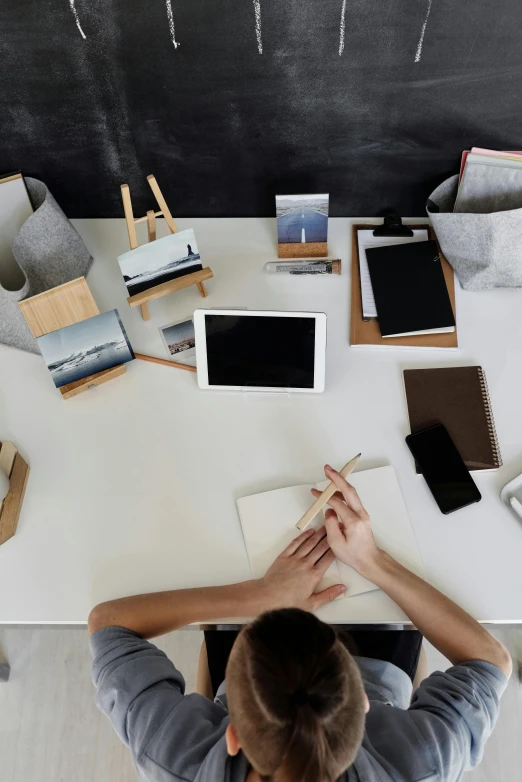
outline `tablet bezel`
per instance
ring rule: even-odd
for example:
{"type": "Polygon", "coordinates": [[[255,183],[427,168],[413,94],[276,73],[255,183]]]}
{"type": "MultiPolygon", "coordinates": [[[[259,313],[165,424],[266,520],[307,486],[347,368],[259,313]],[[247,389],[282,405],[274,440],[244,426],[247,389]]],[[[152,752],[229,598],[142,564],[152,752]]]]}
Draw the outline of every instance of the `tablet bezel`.
{"type": "Polygon", "coordinates": [[[326,325],[327,317],[325,313],[307,312],[290,312],[265,310],[211,309],[196,309],[194,313],[194,321],[198,384],[201,389],[252,392],[279,393],[322,393],[325,388],[326,338],[326,325]],[[313,388],[245,386],[221,385],[211,385],[208,381],[208,374],[205,315],[226,315],[246,317],[280,317],[295,318],[302,317],[313,318],[315,322],[314,372],[314,383],[313,388]]]}

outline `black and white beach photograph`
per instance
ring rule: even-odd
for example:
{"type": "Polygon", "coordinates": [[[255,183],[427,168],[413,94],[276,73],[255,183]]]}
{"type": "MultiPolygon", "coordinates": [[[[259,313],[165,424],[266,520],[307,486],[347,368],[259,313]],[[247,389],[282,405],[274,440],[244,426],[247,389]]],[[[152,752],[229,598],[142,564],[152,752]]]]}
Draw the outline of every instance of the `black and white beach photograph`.
{"type": "Polygon", "coordinates": [[[171,280],[202,269],[202,264],[193,229],[187,229],[143,245],[118,257],[118,261],[129,293],[131,296],[171,280]]]}
{"type": "Polygon", "coordinates": [[[114,309],[37,338],[38,345],[57,388],[82,379],[131,360],[135,357],[117,310],[114,309]]]}
{"type": "Polygon", "coordinates": [[[172,357],[177,361],[193,365],[195,365],[195,359],[196,355],[195,346],[195,334],[193,320],[185,319],[167,325],[160,328],[160,333],[168,353],[172,357]]]}

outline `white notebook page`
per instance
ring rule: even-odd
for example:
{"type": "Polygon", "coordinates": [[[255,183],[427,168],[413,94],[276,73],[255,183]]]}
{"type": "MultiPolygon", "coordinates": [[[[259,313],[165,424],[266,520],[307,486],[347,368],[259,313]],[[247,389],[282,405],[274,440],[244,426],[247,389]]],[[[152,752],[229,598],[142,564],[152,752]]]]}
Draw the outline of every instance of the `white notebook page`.
{"type": "MultiPolygon", "coordinates": [[[[237,503],[247,552],[253,577],[261,578],[278,555],[300,533],[294,526],[311,505],[310,484],[276,490],[239,499],[237,503]]],[[[357,490],[372,520],[372,528],[378,545],[387,551],[405,566],[422,577],[424,570],[400,487],[393,467],[387,466],[351,474],[350,481],[357,490]]],[[[342,597],[347,597],[376,589],[374,585],[343,563],[337,562],[328,570],[320,589],[335,583],[345,583],[347,590],[342,597]]],[[[316,528],[322,524],[321,513],[313,522],[316,528]]],[[[321,490],[327,485],[326,481],[316,485],[321,490]]]]}
{"type": "Polygon", "coordinates": [[[359,265],[361,285],[363,318],[377,318],[377,313],[365,249],[369,247],[376,247],[396,245],[424,241],[428,241],[428,233],[427,229],[413,229],[413,237],[384,237],[374,236],[373,229],[362,229],[357,232],[358,239],[359,261],[359,265]]]}
{"type": "MultiPolygon", "coordinates": [[[[295,525],[314,501],[311,491],[313,484],[290,487],[241,498],[237,503],[247,553],[253,578],[261,578],[278,556],[291,542],[294,538],[301,534],[295,525]]],[[[327,571],[317,591],[342,582],[335,561],[327,571]]],[[[311,524],[316,528],[322,526],[322,517],[318,516],[311,524]]]]}

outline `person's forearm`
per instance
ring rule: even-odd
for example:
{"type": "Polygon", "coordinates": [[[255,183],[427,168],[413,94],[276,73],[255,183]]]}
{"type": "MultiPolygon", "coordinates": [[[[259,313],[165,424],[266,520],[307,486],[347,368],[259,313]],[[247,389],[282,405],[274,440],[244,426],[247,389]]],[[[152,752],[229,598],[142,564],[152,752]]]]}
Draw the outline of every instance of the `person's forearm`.
{"type": "Polygon", "coordinates": [[[405,568],[384,552],[380,551],[374,560],[365,569],[364,575],[391,597],[406,614],[422,634],[446,657],[454,664],[473,659],[479,659],[496,664],[508,677],[511,672],[511,659],[506,649],[475,620],[446,596],[405,568]]]}
{"type": "Polygon", "coordinates": [[[104,627],[111,626],[120,626],[134,631],[144,638],[150,638],[170,632],[193,622],[208,622],[224,617],[247,618],[257,615],[268,606],[261,581],[249,581],[228,586],[190,589],[139,595],[115,600],[100,604],[93,609],[88,619],[88,629],[91,634],[104,627]]]}

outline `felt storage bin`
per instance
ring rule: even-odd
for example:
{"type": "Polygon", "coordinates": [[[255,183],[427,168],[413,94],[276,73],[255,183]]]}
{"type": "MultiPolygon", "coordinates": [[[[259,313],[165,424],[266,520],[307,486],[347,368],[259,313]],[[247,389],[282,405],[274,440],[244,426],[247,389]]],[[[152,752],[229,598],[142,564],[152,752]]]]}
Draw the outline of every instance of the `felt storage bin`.
{"type": "Polygon", "coordinates": [[[25,282],[19,290],[7,290],[0,283],[0,342],[30,352],[39,353],[37,344],[31,333],[19,306],[19,302],[81,276],[85,276],[92,263],[92,257],[78,233],[61,209],[43,182],[26,176],[25,181],[33,205],[34,211],[22,226],[12,243],[13,256],[24,274],[25,282]]]}
{"type": "Polygon", "coordinates": [[[458,190],[459,176],[455,175],[446,180],[435,189],[427,201],[426,208],[442,251],[454,270],[463,288],[470,290],[489,289],[499,287],[522,287],[522,208],[486,214],[466,213],[454,213],[453,209],[458,190]]]}

